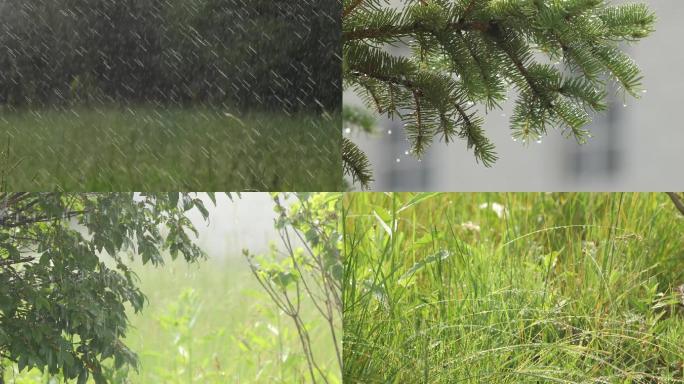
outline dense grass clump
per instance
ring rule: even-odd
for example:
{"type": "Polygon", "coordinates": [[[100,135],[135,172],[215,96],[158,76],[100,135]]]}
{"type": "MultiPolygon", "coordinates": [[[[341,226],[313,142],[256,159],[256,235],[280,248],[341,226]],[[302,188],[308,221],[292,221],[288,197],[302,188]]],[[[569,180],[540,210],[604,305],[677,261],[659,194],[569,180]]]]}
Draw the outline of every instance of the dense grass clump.
{"type": "Polygon", "coordinates": [[[7,110],[0,112],[0,141],[2,145],[2,181],[13,190],[41,191],[52,190],[82,191],[143,190],[209,190],[213,191],[266,190],[308,191],[315,190],[339,190],[341,184],[340,145],[341,135],[337,118],[326,114],[322,115],[251,114],[246,116],[237,116],[223,109],[206,107],[198,108],[110,107],[81,109],[7,110]]]}
{"type": "Polygon", "coordinates": [[[683,381],[684,347],[684,306],[681,286],[684,282],[684,218],[663,194],[377,194],[347,194],[344,212],[345,267],[344,304],[344,382],[363,383],[668,383],[683,381]]]}

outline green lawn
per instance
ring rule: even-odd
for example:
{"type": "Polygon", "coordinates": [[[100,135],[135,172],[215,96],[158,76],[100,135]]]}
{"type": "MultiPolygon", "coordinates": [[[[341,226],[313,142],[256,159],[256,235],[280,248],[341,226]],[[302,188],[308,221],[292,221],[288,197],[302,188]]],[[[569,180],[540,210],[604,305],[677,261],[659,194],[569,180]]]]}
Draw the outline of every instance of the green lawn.
{"type": "Polygon", "coordinates": [[[683,381],[684,371],[684,266],[684,219],[664,194],[362,194],[346,194],[345,208],[344,361],[344,382],[357,383],[671,383],[683,381]]]}
{"type": "Polygon", "coordinates": [[[19,110],[0,110],[1,181],[8,190],[44,191],[57,189],[69,191],[190,190],[224,191],[255,190],[309,191],[340,190],[342,181],[340,147],[341,135],[338,117],[273,114],[251,114],[243,116],[220,109],[204,108],[185,109],[143,107],[127,108],[123,107],[91,108],[80,107],[71,109],[19,110]]]}

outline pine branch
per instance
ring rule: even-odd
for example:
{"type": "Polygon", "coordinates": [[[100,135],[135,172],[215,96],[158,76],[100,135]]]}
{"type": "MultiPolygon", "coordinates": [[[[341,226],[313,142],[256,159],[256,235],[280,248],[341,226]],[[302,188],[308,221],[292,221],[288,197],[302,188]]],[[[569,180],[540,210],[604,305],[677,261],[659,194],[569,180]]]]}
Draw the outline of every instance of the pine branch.
{"type": "Polygon", "coordinates": [[[371,177],[370,163],[366,155],[353,142],[346,138],[343,138],[342,155],[344,173],[352,178],[353,183],[358,182],[364,190],[370,188],[370,184],[373,180],[372,175],[371,177]]]}
{"type": "Polygon", "coordinates": [[[655,16],[645,5],[635,4],[612,6],[605,0],[522,1],[518,0],[408,0],[402,8],[391,7],[381,0],[347,0],[343,20],[344,81],[346,87],[352,87],[379,113],[402,120],[414,156],[421,157],[438,134],[448,144],[456,135],[466,140],[468,149],[473,149],[475,159],[490,167],[497,159],[493,144],[488,140],[482,127],[483,119],[475,106],[483,105],[485,110],[499,108],[508,88],[516,88],[518,94],[510,121],[513,136],[526,142],[531,138],[538,139],[552,128],[559,128],[575,137],[579,143],[586,142],[587,132],[583,127],[590,122],[590,113],[606,109],[606,79],[613,79],[628,93],[637,97],[641,79],[639,68],[617,45],[622,41],[633,41],[643,38],[653,31],[655,16]],[[394,55],[385,47],[407,45],[413,53],[394,55]],[[542,56],[559,63],[546,65],[542,56]]]}

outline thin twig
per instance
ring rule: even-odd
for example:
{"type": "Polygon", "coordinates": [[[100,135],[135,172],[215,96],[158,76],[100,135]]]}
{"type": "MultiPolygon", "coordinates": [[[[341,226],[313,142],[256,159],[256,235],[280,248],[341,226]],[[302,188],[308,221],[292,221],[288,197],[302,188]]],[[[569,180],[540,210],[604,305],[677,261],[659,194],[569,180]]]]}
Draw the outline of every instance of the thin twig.
{"type": "Polygon", "coordinates": [[[358,6],[362,4],[365,0],[354,0],[350,5],[343,10],[342,18],[344,19],[346,17],[355,10],[358,6]]]}

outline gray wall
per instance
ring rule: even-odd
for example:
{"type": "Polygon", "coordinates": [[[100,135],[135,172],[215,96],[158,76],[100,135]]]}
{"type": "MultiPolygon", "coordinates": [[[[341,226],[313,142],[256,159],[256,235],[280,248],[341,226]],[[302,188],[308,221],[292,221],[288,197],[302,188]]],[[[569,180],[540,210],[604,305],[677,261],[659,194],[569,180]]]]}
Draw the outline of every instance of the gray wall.
{"type": "MultiPolygon", "coordinates": [[[[613,100],[610,110],[597,116],[591,128],[593,139],[585,146],[578,146],[574,140],[561,137],[560,133],[552,131],[540,144],[532,143],[525,147],[511,139],[508,124],[511,103],[504,105],[504,111],[492,110],[486,118],[485,130],[496,145],[500,160],[490,169],[477,164],[463,142],[445,143],[435,142],[421,162],[405,154],[408,147],[399,122],[382,121],[380,132],[372,136],[356,136],[352,137],[368,154],[374,167],[374,190],[391,191],[402,190],[477,191],[642,191],[684,190],[684,175],[680,168],[684,163],[684,131],[681,127],[679,109],[684,110],[684,52],[681,48],[684,38],[684,2],[672,0],[648,1],[659,17],[655,32],[649,38],[626,48],[643,70],[645,92],[638,101],[630,97],[613,100]]],[[[353,94],[345,93],[345,103],[359,103],[353,94]]]]}

